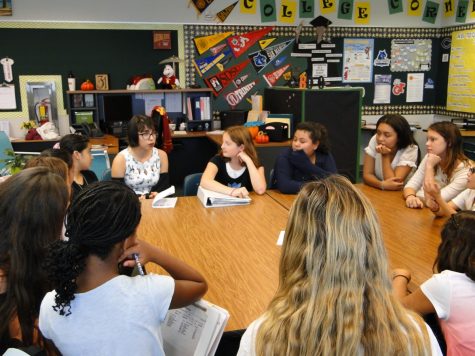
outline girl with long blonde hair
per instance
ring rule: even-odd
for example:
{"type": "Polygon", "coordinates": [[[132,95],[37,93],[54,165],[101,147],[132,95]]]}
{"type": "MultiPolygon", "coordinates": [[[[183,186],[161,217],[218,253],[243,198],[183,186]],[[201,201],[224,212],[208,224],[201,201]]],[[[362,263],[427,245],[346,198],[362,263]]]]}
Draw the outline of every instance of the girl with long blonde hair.
{"type": "Polygon", "coordinates": [[[238,355],[284,355],[288,356],[345,355],[371,354],[376,355],[418,355],[441,354],[434,336],[419,316],[404,309],[392,294],[386,255],[375,211],[366,198],[344,177],[334,175],[325,179],[304,185],[290,212],[280,261],[278,289],[264,315],[252,323],[243,336],[238,355]]]}
{"type": "Polygon", "coordinates": [[[264,168],[259,162],[256,150],[249,132],[244,126],[233,126],[226,129],[223,135],[223,142],[221,146],[221,153],[211,158],[203,174],[200,184],[203,188],[237,197],[247,197],[252,190],[259,194],[264,194],[266,189],[266,184],[264,168]]]}

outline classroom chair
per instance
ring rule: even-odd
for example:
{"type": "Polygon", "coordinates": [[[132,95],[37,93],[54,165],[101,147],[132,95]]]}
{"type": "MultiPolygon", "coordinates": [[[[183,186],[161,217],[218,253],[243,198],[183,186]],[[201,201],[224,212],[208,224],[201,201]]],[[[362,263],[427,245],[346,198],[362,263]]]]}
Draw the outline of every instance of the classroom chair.
{"type": "Polygon", "coordinates": [[[192,196],[197,195],[198,186],[199,186],[202,174],[203,173],[193,173],[195,174],[190,174],[185,177],[184,182],[184,188],[183,195],[186,196],[192,196]]]}
{"type": "Polygon", "coordinates": [[[109,168],[110,169],[106,169],[103,174],[101,178],[99,179],[102,181],[108,181],[112,180],[111,173],[111,169],[109,168]]]}
{"type": "Polygon", "coordinates": [[[95,173],[98,178],[98,179],[102,179],[105,173],[105,171],[111,168],[110,161],[107,151],[108,150],[100,149],[93,149],[92,148],[91,153],[93,157],[92,163],[90,169],[95,173]]]}

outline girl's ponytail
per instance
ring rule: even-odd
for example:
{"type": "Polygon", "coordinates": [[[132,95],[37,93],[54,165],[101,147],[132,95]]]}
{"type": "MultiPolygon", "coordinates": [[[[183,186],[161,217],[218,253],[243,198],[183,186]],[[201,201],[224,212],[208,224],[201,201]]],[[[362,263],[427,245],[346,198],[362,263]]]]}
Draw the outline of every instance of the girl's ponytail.
{"type": "Polygon", "coordinates": [[[45,269],[52,284],[56,292],[54,310],[59,312],[60,315],[67,315],[71,314],[70,307],[70,302],[74,299],[74,295],[77,289],[76,279],[84,269],[86,264],[86,258],[88,255],[87,248],[78,244],[67,241],[56,241],[49,245],[48,255],[45,260],[45,269]]]}

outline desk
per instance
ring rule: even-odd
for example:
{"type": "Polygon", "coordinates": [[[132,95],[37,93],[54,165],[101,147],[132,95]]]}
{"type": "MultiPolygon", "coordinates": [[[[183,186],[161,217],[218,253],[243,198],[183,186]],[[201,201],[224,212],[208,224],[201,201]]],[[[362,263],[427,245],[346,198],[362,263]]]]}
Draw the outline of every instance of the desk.
{"type": "MultiPolygon", "coordinates": [[[[142,202],[142,219],[138,231],[139,238],[158,246],[175,256],[185,261],[202,273],[208,282],[209,288],[204,298],[228,310],[230,314],[227,330],[245,328],[264,312],[277,287],[278,281],[278,266],[280,254],[280,247],[276,245],[279,232],[285,228],[289,212],[267,195],[258,196],[252,193],[252,201],[250,205],[225,208],[204,208],[197,197],[179,197],[175,209],[152,209],[150,199],[142,202]]],[[[146,266],[149,272],[161,272],[156,265],[150,264],[146,266]]]]}
{"type": "MultiPolygon", "coordinates": [[[[446,219],[437,218],[427,209],[410,209],[405,206],[401,191],[384,191],[362,184],[354,185],[363,192],[373,205],[379,217],[383,236],[391,268],[401,267],[409,269],[412,273],[411,288],[422,283],[432,275],[432,268],[440,241],[440,231],[446,219]]],[[[287,209],[291,207],[296,195],[287,195],[272,190],[267,192],[270,197],[287,209]]]]}

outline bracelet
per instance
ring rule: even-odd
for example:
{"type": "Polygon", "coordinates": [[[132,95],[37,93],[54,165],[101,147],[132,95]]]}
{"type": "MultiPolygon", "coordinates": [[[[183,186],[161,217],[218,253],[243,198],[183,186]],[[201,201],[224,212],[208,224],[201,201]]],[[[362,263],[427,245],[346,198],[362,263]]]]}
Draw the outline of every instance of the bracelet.
{"type": "Polygon", "coordinates": [[[396,277],[402,277],[406,279],[408,284],[410,282],[410,278],[406,276],[401,274],[396,274],[398,275],[394,275],[392,278],[393,281],[396,277]]]}
{"type": "Polygon", "coordinates": [[[237,188],[235,188],[233,188],[229,194],[231,197],[233,193],[236,189],[237,188]]]}
{"type": "Polygon", "coordinates": [[[406,201],[408,197],[412,196],[416,197],[416,195],[414,194],[409,194],[403,198],[405,199],[406,201]]]}

